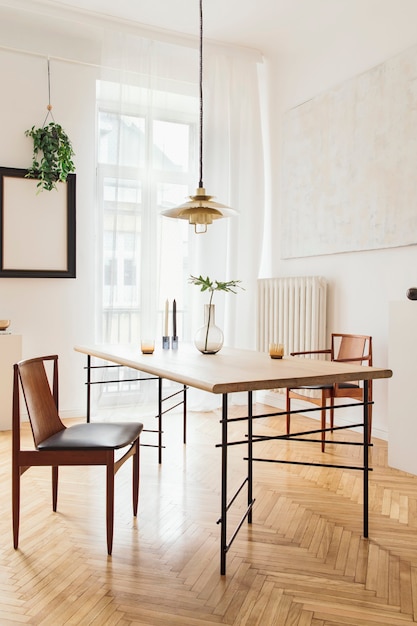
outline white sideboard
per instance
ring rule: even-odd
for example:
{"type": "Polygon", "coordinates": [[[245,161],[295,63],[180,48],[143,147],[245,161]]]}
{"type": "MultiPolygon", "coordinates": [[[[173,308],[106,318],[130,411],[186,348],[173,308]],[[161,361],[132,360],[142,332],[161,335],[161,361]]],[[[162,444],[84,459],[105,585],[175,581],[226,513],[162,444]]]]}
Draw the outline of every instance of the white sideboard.
{"type": "Polygon", "coordinates": [[[0,430],[11,430],[12,426],[12,403],[13,381],[13,364],[22,359],[22,339],[21,335],[9,334],[0,334],[0,430]]]}
{"type": "Polygon", "coordinates": [[[417,475],[417,301],[390,302],[389,314],[389,342],[388,365],[393,372],[393,376],[389,384],[388,438],[388,462],[389,466],[417,475]]]}

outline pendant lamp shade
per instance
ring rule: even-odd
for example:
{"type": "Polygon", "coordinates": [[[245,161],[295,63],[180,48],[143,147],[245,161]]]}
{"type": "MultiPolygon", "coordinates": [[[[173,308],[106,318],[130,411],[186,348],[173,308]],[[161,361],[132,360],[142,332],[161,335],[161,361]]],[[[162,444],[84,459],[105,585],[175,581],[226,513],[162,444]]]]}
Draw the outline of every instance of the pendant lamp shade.
{"type": "Polygon", "coordinates": [[[209,226],[214,220],[237,215],[237,211],[219,203],[213,201],[213,196],[207,194],[203,182],[203,6],[202,8],[203,0],[199,0],[200,10],[200,70],[199,77],[200,99],[200,117],[199,140],[200,182],[195,195],[189,197],[188,201],[181,205],[173,208],[162,211],[162,215],[171,218],[188,220],[189,224],[194,226],[195,233],[206,233],[208,224],[209,226]]]}
{"type": "Polygon", "coordinates": [[[206,232],[207,228],[214,220],[235,215],[237,212],[233,209],[212,200],[213,196],[207,195],[204,187],[198,187],[194,196],[190,196],[190,200],[179,206],[162,212],[163,216],[174,218],[188,220],[190,225],[194,225],[195,233],[202,233],[206,232]]]}

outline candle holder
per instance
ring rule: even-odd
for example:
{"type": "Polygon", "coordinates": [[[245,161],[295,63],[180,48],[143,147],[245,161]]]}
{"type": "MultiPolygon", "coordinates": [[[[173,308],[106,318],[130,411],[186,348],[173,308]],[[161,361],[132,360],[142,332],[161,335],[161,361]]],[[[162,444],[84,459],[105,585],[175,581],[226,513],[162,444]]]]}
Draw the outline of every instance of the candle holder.
{"type": "Polygon", "coordinates": [[[170,347],[170,337],[168,336],[163,336],[162,339],[162,348],[165,349],[169,349],[170,347]]]}
{"type": "Polygon", "coordinates": [[[154,350],[154,340],[152,339],[145,339],[141,340],[141,350],[143,354],[153,354],[154,350]]]}
{"type": "Polygon", "coordinates": [[[172,349],[178,349],[178,336],[172,336],[171,345],[172,349]]]}
{"type": "Polygon", "coordinates": [[[283,357],[284,352],[284,348],[283,344],[277,343],[270,343],[269,346],[269,353],[271,358],[274,359],[282,359],[283,357]]]}

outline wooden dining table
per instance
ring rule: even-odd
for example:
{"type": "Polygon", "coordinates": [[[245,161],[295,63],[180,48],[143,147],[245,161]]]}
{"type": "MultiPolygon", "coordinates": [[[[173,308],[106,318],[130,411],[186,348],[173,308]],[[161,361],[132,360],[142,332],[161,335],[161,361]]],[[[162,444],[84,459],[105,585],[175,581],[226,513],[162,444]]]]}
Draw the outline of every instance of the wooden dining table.
{"type": "MultiPolygon", "coordinates": [[[[263,390],[358,381],[364,381],[364,401],[351,404],[336,405],[335,409],[348,406],[362,407],[362,420],[350,427],[361,426],[363,430],[363,465],[349,468],[363,470],[363,535],[368,538],[368,490],[369,470],[368,411],[370,403],[368,392],[369,381],[391,377],[393,372],[389,369],[316,359],[285,356],[281,359],[271,359],[269,354],[257,351],[223,347],[220,352],[210,355],[200,353],[193,345],[180,343],[177,350],[156,348],[153,354],[142,354],[138,346],[118,344],[76,345],[75,350],[87,356],[87,378],[91,381],[92,358],[104,362],[130,368],[162,380],[167,380],[222,396],[221,431],[220,439],[221,460],[220,535],[220,574],[226,574],[226,557],[236,536],[244,521],[252,522],[252,511],[255,500],[253,496],[253,462],[266,460],[256,458],[253,453],[254,444],[266,438],[253,435],[253,420],[267,415],[256,416],[253,412],[254,402],[253,392],[263,390]],[[243,441],[229,441],[229,395],[238,392],[247,392],[247,415],[242,418],[247,421],[247,434],[243,441]],[[246,450],[247,474],[233,495],[228,495],[228,448],[232,445],[244,445],[246,450]],[[247,508],[236,528],[228,538],[227,515],[236,497],[245,488],[247,496],[247,508]]],[[[291,439],[312,442],[304,433],[292,433],[288,435],[270,435],[268,439],[291,439]]],[[[305,465],[323,465],[306,460],[305,465]]],[[[285,411],[268,415],[286,415],[285,411]]],[[[316,409],[304,409],[303,414],[316,409]]],[[[347,467],[339,464],[330,467],[347,467]]],[[[309,432],[319,433],[318,428],[309,432]]],[[[288,462],[274,459],[274,462],[288,462]]],[[[290,413],[301,413],[297,410],[290,413]]]]}

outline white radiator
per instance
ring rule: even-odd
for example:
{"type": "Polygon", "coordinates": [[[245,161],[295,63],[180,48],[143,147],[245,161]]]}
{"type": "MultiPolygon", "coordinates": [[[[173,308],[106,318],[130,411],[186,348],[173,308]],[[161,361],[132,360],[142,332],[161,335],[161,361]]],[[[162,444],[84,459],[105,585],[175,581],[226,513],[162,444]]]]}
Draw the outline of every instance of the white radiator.
{"type": "Polygon", "coordinates": [[[268,352],[270,342],[284,344],[284,355],[294,351],[313,350],[327,348],[326,319],[327,284],[325,278],[314,276],[306,277],[281,277],[258,280],[257,307],[257,350],[268,352]]]}

